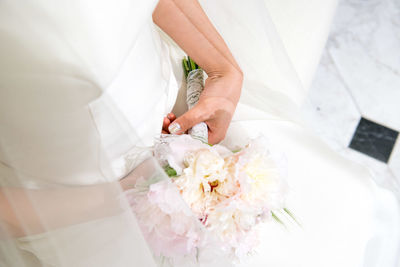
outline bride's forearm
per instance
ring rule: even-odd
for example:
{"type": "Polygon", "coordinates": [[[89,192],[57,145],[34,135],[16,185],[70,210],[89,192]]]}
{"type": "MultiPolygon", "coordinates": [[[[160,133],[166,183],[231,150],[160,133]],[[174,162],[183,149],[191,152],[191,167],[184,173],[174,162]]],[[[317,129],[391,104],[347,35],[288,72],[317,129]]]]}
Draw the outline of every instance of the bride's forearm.
{"type": "MultiPolygon", "coordinates": [[[[51,230],[110,216],[117,214],[123,211],[119,201],[120,190],[120,186],[118,182],[94,185],[74,187],[68,187],[49,189],[28,189],[12,187],[0,187],[0,226],[6,227],[8,233],[15,237],[36,234],[51,230]]],[[[0,230],[0,239],[4,238],[0,230]]]]}
{"type": "Polygon", "coordinates": [[[1,227],[7,227],[6,232],[14,237],[18,237],[41,233],[59,228],[71,226],[77,224],[108,217],[123,213],[129,209],[128,202],[124,204],[122,196],[123,191],[130,189],[135,186],[136,180],[140,177],[150,177],[156,173],[164,174],[163,170],[159,167],[157,161],[153,158],[147,158],[132,171],[119,181],[91,185],[69,186],[59,186],[54,188],[40,189],[32,189],[17,187],[10,187],[0,186],[0,240],[5,237],[1,227]]]}
{"type": "Polygon", "coordinates": [[[234,58],[225,42],[210,21],[197,0],[160,0],[153,13],[153,21],[165,32],[191,57],[204,69],[209,76],[218,76],[227,72],[235,72],[242,76],[242,71],[234,58]]]}

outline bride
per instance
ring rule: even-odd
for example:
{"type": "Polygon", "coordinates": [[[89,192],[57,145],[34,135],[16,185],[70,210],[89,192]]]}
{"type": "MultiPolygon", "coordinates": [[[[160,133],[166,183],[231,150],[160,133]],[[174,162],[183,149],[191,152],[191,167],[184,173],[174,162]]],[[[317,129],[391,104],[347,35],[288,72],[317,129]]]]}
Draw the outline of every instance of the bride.
{"type": "MultiPolygon", "coordinates": [[[[263,229],[258,253],[239,266],[288,266],[398,267],[400,224],[398,203],[392,194],[374,184],[369,173],[364,168],[342,158],[328,148],[304,126],[298,109],[307,94],[300,84],[306,84],[312,68],[301,63],[315,60],[316,54],[301,53],[302,38],[316,41],[306,32],[291,40],[282,30],[286,25],[277,23],[292,20],[296,26],[307,20],[318,29],[320,16],[311,16],[326,9],[328,14],[334,7],[334,0],[315,1],[313,8],[305,10],[285,7],[283,1],[197,0],[147,0],[89,1],[2,0],[0,7],[0,266],[74,266],[90,267],[157,266],[122,193],[140,176],[148,177],[161,170],[146,152],[161,131],[180,134],[199,122],[207,122],[211,142],[238,143],[262,133],[288,157],[291,190],[288,204],[303,226],[286,229],[268,223],[263,229]],[[186,52],[205,70],[208,77],[199,103],[188,112],[182,100],[185,87],[181,59],[186,52]],[[284,17],[292,12],[310,16],[284,17]],[[306,61],[298,60],[302,55],[306,61]]],[[[320,27],[315,35],[325,35],[327,30],[320,27]]],[[[294,5],[305,9],[298,0],[294,5]]]]}

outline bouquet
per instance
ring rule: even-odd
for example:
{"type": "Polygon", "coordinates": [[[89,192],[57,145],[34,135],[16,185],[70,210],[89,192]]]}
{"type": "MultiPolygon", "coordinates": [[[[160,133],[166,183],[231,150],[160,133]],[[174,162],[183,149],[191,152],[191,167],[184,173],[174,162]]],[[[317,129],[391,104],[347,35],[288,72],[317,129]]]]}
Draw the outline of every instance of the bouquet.
{"type": "MultiPolygon", "coordinates": [[[[207,143],[208,130],[205,122],[192,127],[188,134],[178,135],[164,135],[157,141],[153,151],[155,157],[169,178],[154,177],[147,180],[142,179],[137,182],[135,188],[127,193],[133,210],[136,214],[143,233],[154,253],[162,262],[175,266],[182,265],[189,266],[188,262],[195,264],[222,258],[228,259],[231,263],[240,261],[254,250],[258,243],[257,226],[261,223],[272,220],[282,224],[281,215],[296,221],[294,215],[284,206],[288,190],[285,161],[281,153],[271,151],[265,136],[250,140],[246,146],[233,151],[222,145],[211,145],[207,143]]],[[[204,86],[204,71],[192,60],[188,58],[183,60],[183,65],[187,79],[187,104],[190,109],[197,103],[204,86]]]]}

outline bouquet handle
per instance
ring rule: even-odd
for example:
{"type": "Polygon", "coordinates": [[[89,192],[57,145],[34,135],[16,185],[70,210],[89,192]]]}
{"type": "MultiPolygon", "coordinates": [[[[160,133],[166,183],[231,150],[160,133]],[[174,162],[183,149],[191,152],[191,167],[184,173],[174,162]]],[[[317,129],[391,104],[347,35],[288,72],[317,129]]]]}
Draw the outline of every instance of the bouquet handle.
{"type": "MultiPolygon", "coordinates": [[[[189,109],[193,108],[197,103],[204,88],[204,73],[202,69],[198,68],[199,69],[194,69],[190,71],[187,75],[187,97],[186,101],[189,109]]],[[[202,123],[197,124],[191,128],[188,132],[192,137],[200,140],[205,143],[208,143],[208,125],[204,122],[200,122],[202,123]]]]}

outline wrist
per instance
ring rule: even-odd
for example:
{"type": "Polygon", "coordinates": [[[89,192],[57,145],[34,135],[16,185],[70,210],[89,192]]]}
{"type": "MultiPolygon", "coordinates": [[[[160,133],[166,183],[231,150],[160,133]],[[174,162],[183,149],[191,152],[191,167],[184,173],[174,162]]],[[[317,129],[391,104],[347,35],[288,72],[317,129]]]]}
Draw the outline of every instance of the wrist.
{"type": "Polygon", "coordinates": [[[243,71],[238,67],[228,64],[229,65],[221,66],[216,67],[218,68],[210,69],[204,69],[208,77],[212,79],[215,78],[226,77],[230,77],[241,82],[242,82],[243,78],[243,71]]]}
{"type": "MultiPolygon", "coordinates": [[[[231,72],[210,76],[206,79],[205,84],[204,90],[200,96],[200,100],[208,98],[218,98],[219,100],[224,99],[228,102],[232,104],[234,110],[240,98],[242,86],[243,78],[242,74],[236,71],[235,72],[231,72]]],[[[227,102],[223,105],[226,106],[227,102]]]]}

